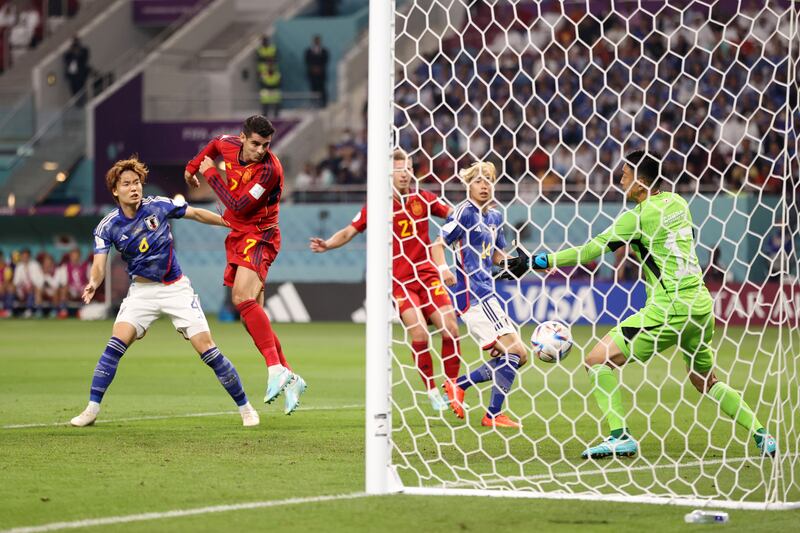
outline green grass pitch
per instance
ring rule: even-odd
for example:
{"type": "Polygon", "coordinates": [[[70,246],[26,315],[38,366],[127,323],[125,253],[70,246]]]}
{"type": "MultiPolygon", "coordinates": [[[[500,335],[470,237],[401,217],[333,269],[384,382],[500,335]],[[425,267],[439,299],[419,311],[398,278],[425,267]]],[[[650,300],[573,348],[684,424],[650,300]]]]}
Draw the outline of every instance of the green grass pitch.
{"type": "MultiPolygon", "coordinates": [[[[111,330],[111,322],[0,321],[0,530],[25,526],[252,502],[356,493],[364,489],[364,327],[352,324],[277,325],[277,329],[290,360],[310,385],[300,411],[286,418],[276,405],[263,407],[264,365],[240,324],[211,323],[214,337],[223,352],[236,364],[251,399],[263,415],[261,427],[244,429],[235,408],[210,371],[163,319],[124,356],[96,427],[76,429],[65,423],[85,406],[92,370],[111,330]]],[[[758,500],[764,465],[745,457],[753,445],[690,390],[677,355],[657,358],[645,366],[629,365],[624,374],[626,405],[632,408],[630,424],[641,438],[643,455],[650,463],[708,461],[713,465],[646,470],[642,459],[605,464],[615,471],[597,474],[598,467],[575,460],[583,442],[598,437],[597,414],[576,349],[562,365],[532,363],[511,396],[510,410],[526,424],[522,433],[502,434],[480,428],[481,402],[488,401],[488,391],[470,391],[467,400],[473,407],[467,423],[428,414],[427,403],[404,347],[396,345],[401,364],[394,371],[396,461],[405,483],[430,485],[460,481],[466,488],[480,476],[486,483],[504,487],[502,477],[514,476],[513,487],[582,490],[593,484],[608,493],[610,486],[708,493],[721,489],[738,498],[737,486],[754,487],[751,497],[758,500]]],[[[672,531],[684,530],[685,507],[566,501],[392,496],[314,502],[91,527],[84,530],[143,531],[208,531],[241,530],[354,531],[513,530],[672,531]]],[[[716,344],[726,381],[741,389],[762,418],[769,417],[768,401],[774,392],[769,353],[759,348],[776,344],[776,333],[750,334],[731,328],[716,344]],[[737,346],[750,357],[732,360],[737,346]]],[[[730,511],[731,521],[723,530],[792,530],[800,511],[730,511]]],[[[579,348],[588,344],[593,330],[578,326],[573,331],[579,348]]],[[[478,361],[478,351],[465,342],[464,353],[467,364],[478,361]]]]}

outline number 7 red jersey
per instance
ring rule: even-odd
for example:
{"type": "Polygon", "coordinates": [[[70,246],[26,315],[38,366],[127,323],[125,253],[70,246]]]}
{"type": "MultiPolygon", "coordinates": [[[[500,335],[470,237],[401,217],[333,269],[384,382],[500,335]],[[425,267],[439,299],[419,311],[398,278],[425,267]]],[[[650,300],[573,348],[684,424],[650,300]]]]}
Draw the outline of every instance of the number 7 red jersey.
{"type": "Polygon", "coordinates": [[[276,156],[268,149],[262,161],[243,165],[239,158],[242,142],[238,136],[222,135],[213,139],[186,166],[186,171],[195,174],[205,156],[214,159],[222,155],[227,173],[224,180],[215,167],[208,169],[204,175],[213,190],[226,207],[223,217],[230,225],[232,229],[243,232],[264,231],[278,224],[279,214],[279,206],[284,180],[282,165],[276,156]]]}
{"type": "MultiPolygon", "coordinates": [[[[393,198],[393,277],[395,282],[404,282],[422,278],[421,274],[439,274],[430,257],[429,219],[431,215],[446,219],[450,212],[450,207],[441,199],[429,191],[420,190],[409,195],[403,205],[397,198],[393,198]]],[[[350,224],[359,232],[365,231],[367,226],[367,208],[365,204],[350,224]]]]}

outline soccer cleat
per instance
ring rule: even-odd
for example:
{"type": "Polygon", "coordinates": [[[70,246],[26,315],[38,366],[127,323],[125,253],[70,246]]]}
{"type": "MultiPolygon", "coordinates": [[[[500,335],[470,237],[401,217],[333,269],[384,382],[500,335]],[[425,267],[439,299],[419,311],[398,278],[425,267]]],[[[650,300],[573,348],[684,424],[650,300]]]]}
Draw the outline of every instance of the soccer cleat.
{"type": "Polygon", "coordinates": [[[522,428],[522,424],[518,422],[513,421],[506,415],[501,413],[497,415],[493,418],[486,414],[481,421],[481,425],[486,427],[505,428],[522,428]]]}
{"type": "Polygon", "coordinates": [[[70,424],[75,427],[83,427],[93,425],[95,422],[99,411],[88,406],[84,411],[70,420],[70,424]]]}
{"type": "Polygon", "coordinates": [[[614,437],[609,437],[600,444],[589,448],[582,453],[581,457],[585,459],[589,458],[598,459],[611,456],[626,457],[632,457],[638,453],[638,445],[636,441],[631,438],[623,439],[618,439],[614,437]]]}
{"type": "Polygon", "coordinates": [[[258,413],[249,402],[240,408],[240,414],[242,418],[243,426],[248,427],[256,426],[260,424],[260,418],[258,413]]]}
{"type": "Polygon", "coordinates": [[[432,411],[437,414],[448,409],[449,403],[443,398],[441,394],[437,389],[433,388],[428,391],[428,395],[432,411]]]}
{"type": "Polygon", "coordinates": [[[307,388],[307,384],[300,375],[295,374],[284,390],[285,404],[284,415],[290,415],[297,409],[300,404],[300,398],[307,388]]]}
{"type": "Polygon", "coordinates": [[[451,408],[457,417],[462,419],[465,417],[464,408],[464,390],[459,387],[452,381],[448,379],[442,385],[444,389],[451,408]]]}
{"type": "Polygon", "coordinates": [[[776,440],[773,436],[768,434],[764,434],[762,438],[760,443],[757,443],[757,446],[762,456],[767,456],[774,457],[776,453],[777,449],[777,444],[776,440]]]}
{"type": "Polygon", "coordinates": [[[264,403],[270,404],[275,400],[291,381],[293,375],[291,371],[285,368],[282,369],[282,370],[274,375],[268,377],[268,381],[266,393],[264,400],[264,403]]]}

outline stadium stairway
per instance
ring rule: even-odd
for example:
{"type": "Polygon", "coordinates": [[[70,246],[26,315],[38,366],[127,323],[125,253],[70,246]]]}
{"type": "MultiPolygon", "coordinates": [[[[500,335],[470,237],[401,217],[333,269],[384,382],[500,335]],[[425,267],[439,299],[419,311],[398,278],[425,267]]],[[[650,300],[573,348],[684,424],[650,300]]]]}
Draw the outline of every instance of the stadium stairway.
{"type": "MultiPolygon", "coordinates": [[[[190,13],[165,27],[140,26],[132,16],[132,0],[99,1],[94,0],[72,20],[62,25],[58,32],[70,30],[60,42],[54,42],[45,49],[32,51],[31,59],[38,58],[38,63],[30,65],[26,73],[16,75],[13,68],[2,79],[18,80],[20,87],[26,76],[30,105],[22,110],[35,115],[35,133],[20,138],[15,148],[7,143],[0,146],[0,172],[0,202],[10,204],[10,194],[14,194],[16,208],[33,206],[43,201],[59,182],[67,178],[71,170],[87,153],[86,138],[88,105],[84,107],[77,97],[71,96],[63,76],[63,54],[76,32],[90,51],[90,63],[92,68],[105,74],[108,79],[116,79],[129,71],[162,44],[196,14],[190,13]]],[[[86,99],[94,98],[106,88],[87,85],[86,99]]],[[[19,116],[7,116],[6,122],[21,121],[19,116]]]]}

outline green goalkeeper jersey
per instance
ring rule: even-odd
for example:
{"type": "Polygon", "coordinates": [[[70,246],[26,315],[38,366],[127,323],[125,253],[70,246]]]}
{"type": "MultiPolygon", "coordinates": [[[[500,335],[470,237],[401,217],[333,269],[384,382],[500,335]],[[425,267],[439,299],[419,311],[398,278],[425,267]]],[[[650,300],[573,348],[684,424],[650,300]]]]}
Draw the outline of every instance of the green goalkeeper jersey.
{"type": "Polygon", "coordinates": [[[560,251],[548,256],[549,264],[553,266],[571,266],[587,263],[608,251],[612,251],[629,244],[643,266],[647,296],[646,309],[663,316],[672,315],[694,315],[711,313],[713,304],[711,297],[703,282],[701,269],[694,248],[694,239],[691,215],[686,201],[675,193],[663,192],[650,196],[634,208],[625,212],[606,230],[584,245],[560,251]]]}

